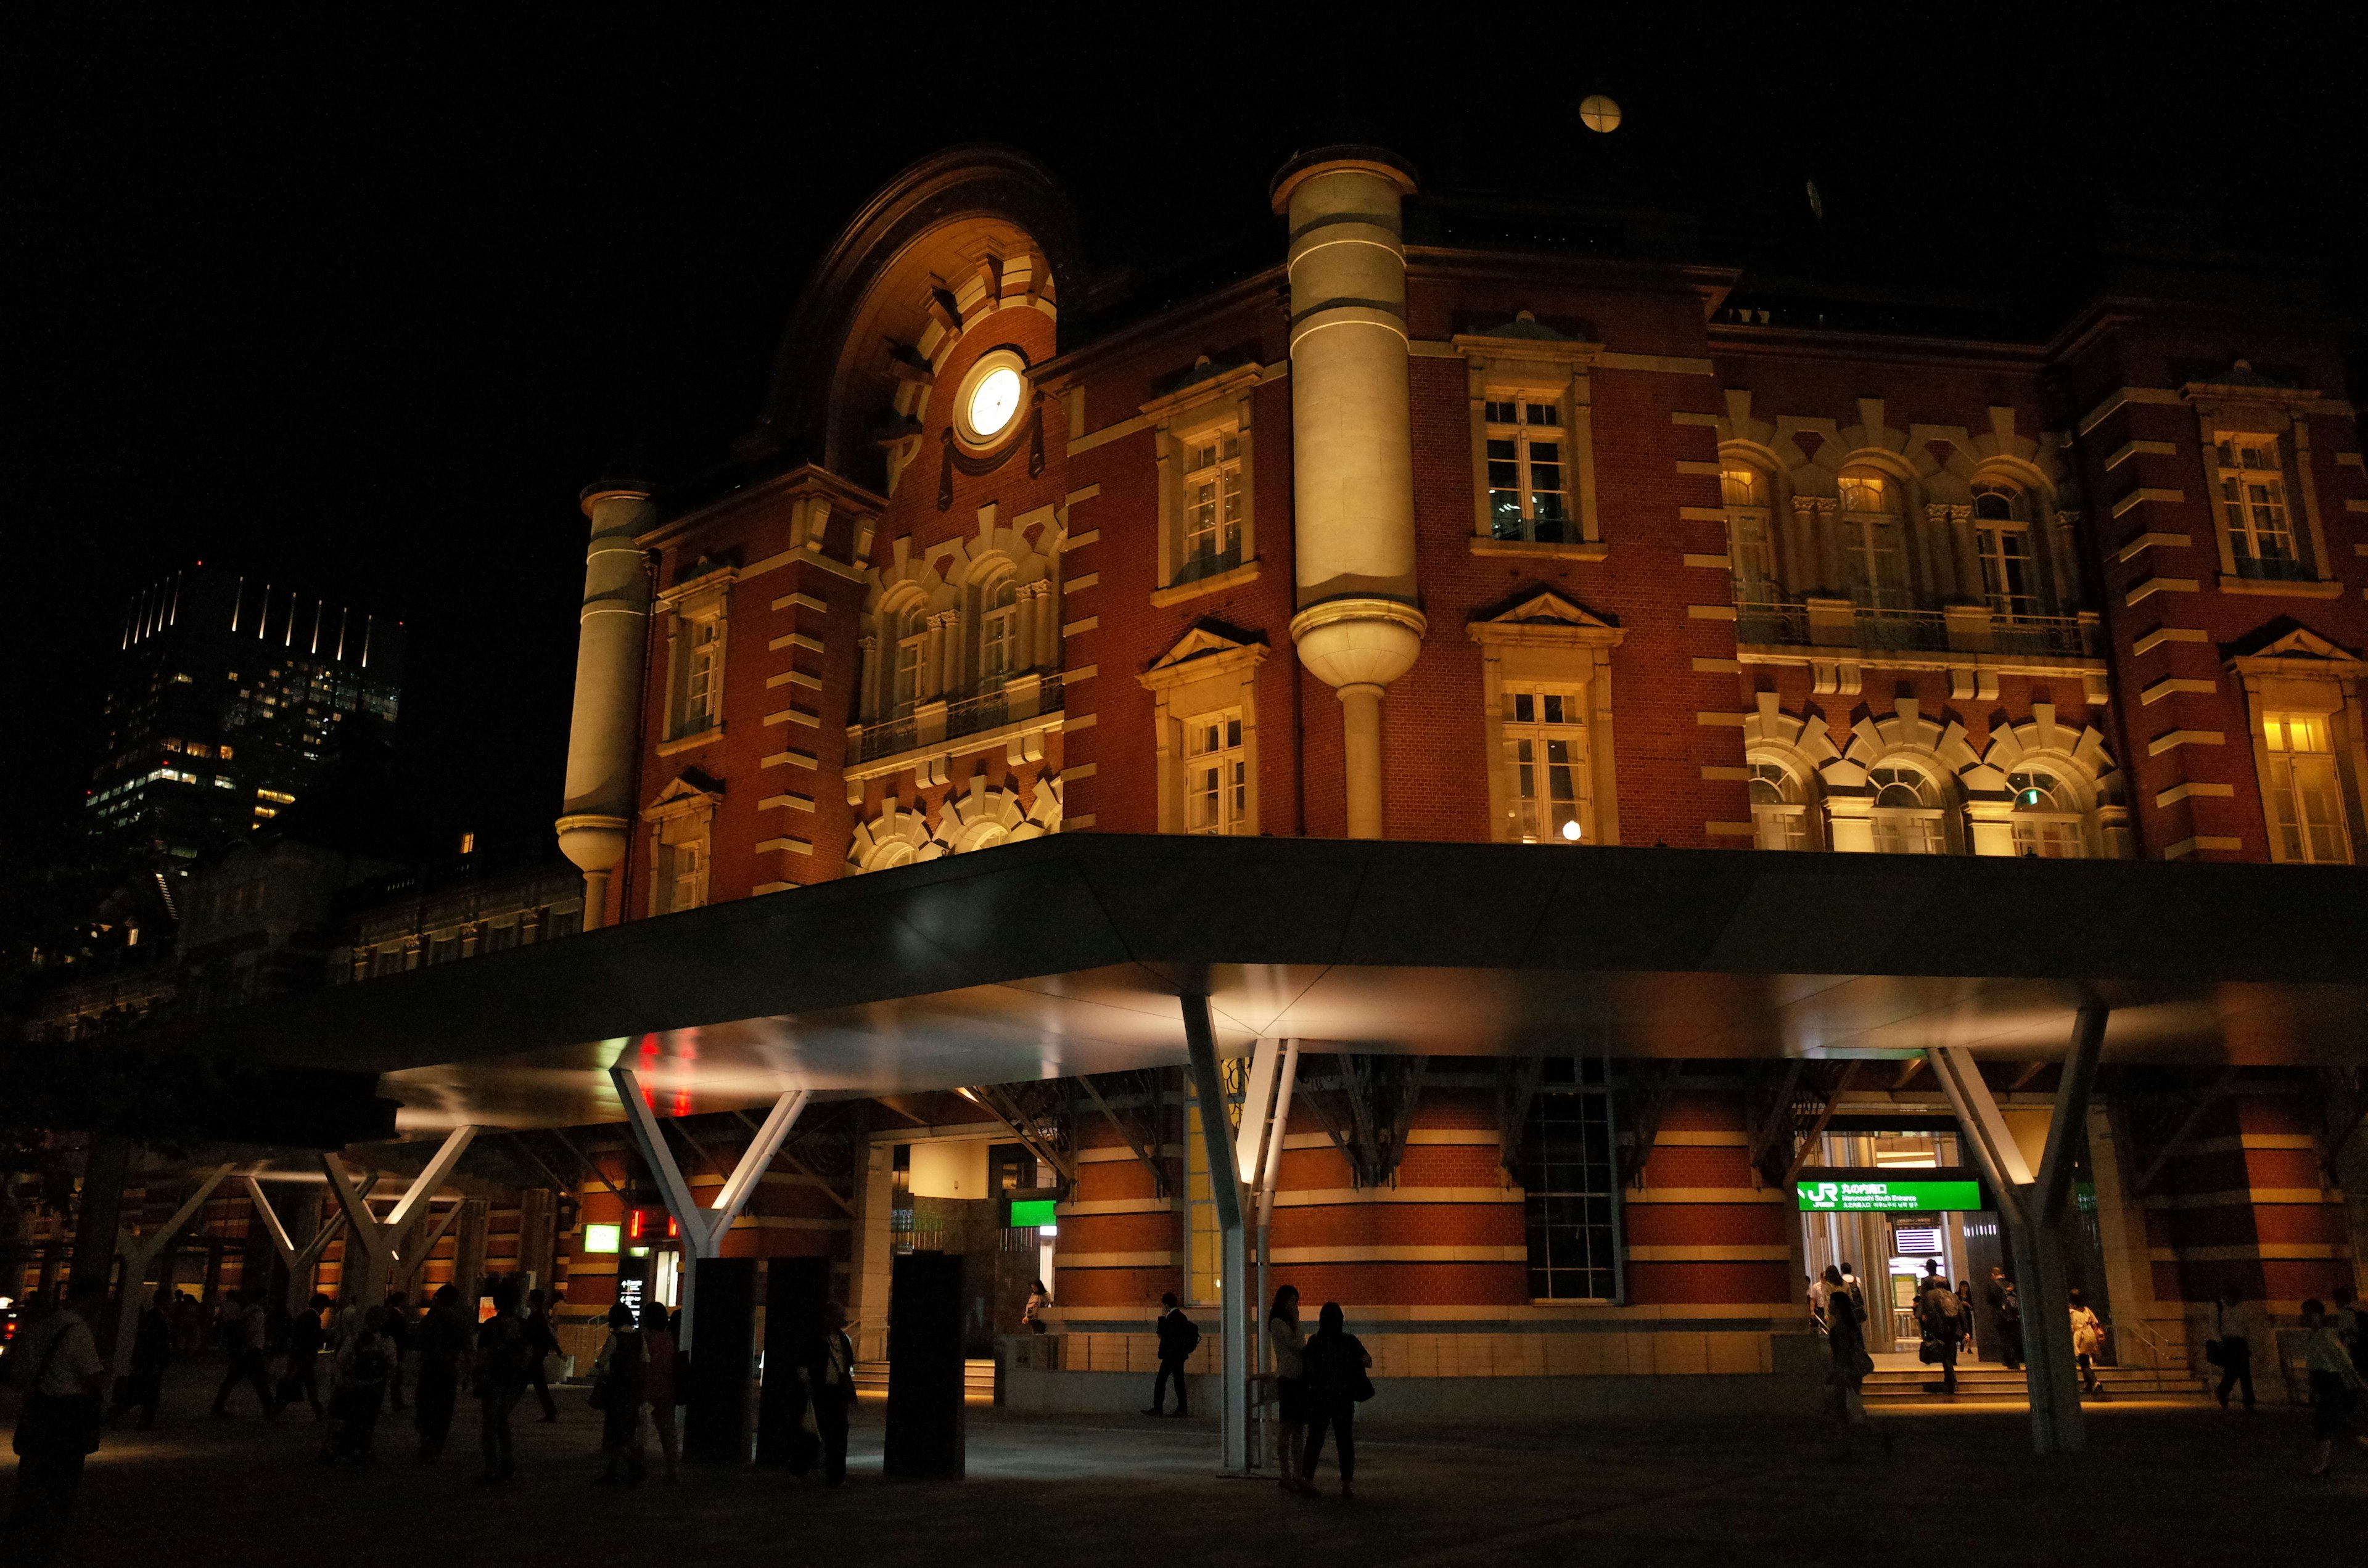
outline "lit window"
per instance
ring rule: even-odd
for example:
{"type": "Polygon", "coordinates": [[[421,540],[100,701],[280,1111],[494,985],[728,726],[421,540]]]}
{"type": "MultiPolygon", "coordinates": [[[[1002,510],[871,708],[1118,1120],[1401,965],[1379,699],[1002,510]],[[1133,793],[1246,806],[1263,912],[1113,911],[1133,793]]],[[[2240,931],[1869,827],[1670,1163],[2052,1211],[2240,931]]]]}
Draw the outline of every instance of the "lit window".
{"type": "Polygon", "coordinates": [[[2021,493],[1995,485],[1978,492],[1975,497],[1975,535],[1986,597],[1992,611],[2004,620],[2026,619],[2037,611],[2036,578],[2030,535],[2021,493]]]}
{"type": "Polygon", "coordinates": [[[2269,813],[2278,859],[2290,862],[2348,864],[2351,858],[2328,719],[2324,715],[2274,712],[2264,715],[2263,728],[2268,755],[2269,813]]]}
{"type": "Polygon", "coordinates": [[[1233,568],[1240,563],[1243,509],[1241,437],[1237,430],[1227,430],[1187,442],[1185,462],[1182,559],[1174,579],[1181,584],[1233,568]]]}
{"type": "Polygon", "coordinates": [[[2077,858],[2087,856],[2086,839],[2078,802],[2054,775],[2036,768],[2011,772],[2008,778],[2013,804],[2012,834],[2016,855],[2026,857],[2077,858]]]}
{"type": "Polygon", "coordinates": [[[1922,772],[1908,767],[1884,767],[1869,770],[1869,784],[1875,791],[1872,814],[1873,837],[1877,853],[1933,855],[1945,853],[1945,837],[1937,790],[1922,772]]]}
{"type": "Polygon", "coordinates": [[[1805,850],[1810,847],[1806,810],[1800,783],[1790,770],[1776,763],[1754,760],[1748,766],[1748,787],[1755,829],[1755,844],[1760,849],[1805,850]]]}
{"type": "Polygon", "coordinates": [[[987,595],[981,632],[981,690],[989,691],[1000,690],[1015,668],[1017,606],[1017,585],[1007,574],[987,595]]]}
{"type": "Polygon", "coordinates": [[[2275,437],[2221,433],[2216,439],[2216,450],[2222,520],[2238,576],[2293,580],[2303,574],[2286,510],[2283,471],[2275,437]]]}
{"type": "Polygon", "coordinates": [[[1858,604],[1872,608],[1908,608],[1899,487],[1889,477],[1858,469],[1839,476],[1839,523],[1852,595],[1858,604]]]}
{"type": "Polygon", "coordinates": [[[1189,719],[1184,724],[1186,832],[1223,835],[1245,833],[1247,823],[1247,776],[1239,709],[1189,719]]]}
{"type": "Polygon", "coordinates": [[[1503,696],[1504,748],[1514,838],[1525,843],[1579,844],[1588,836],[1588,801],[1583,687],[1562,688],[1508,689],[1503,696]]]}
{"type": "Polygon", "coordinates": [[[1737,464],[1726,467],[1722,473],[1722,494],[1729,522],[1731,566],[1738,602],[1767,603],[1774,597],[1777,574],[1773,526],[1766,476],[1755,468],[1737,464]]]}
{"type": "Polygon", "coordinates": [[[927,627],[925,612],[919,605],[909,608],[901,619],[902,633],[896,646],[893,677],[892,706],[894,718],[908,717],[919,700],[921,668],[926,649],[927,627]]]}
{"type": "Polygon", "coordinates": [[[700,733],[712,727],[718,705],[722,648],[719,624],[712,618],[690,622],[687,629],[688,647],[681,718],[676,733],[686,735],[700,733]]]}
{"type": "Polygon", "coordinates": [[[1566,464],[1557,402],[1520,394],[1485,402],[1486,479],[1492,535],[1498,540],[1559,543],[1572,541],[1566,464]]]}

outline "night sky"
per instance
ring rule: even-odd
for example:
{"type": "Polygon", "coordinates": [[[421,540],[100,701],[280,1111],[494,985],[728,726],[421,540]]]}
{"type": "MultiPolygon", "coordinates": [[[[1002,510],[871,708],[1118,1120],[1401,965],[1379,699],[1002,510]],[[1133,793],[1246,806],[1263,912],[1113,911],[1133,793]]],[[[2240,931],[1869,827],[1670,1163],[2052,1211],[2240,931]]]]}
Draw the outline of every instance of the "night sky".
{"type": "Polygon", "coordinates": [[[2217,211],[2264,249],[2318,252],[2357,339],[2363,224],[2356,12],[2232,7],[2217,29],[2124,11],[2095,40],[2059,30],[2073,8],[1956,7],[1946,28],[1861,49],[1847,29],[1884,9],[1749,10],[1724,28],[1698,6],[1659,29],[1542,22],[1539,8],[1388,8],[1290,17],[1256,7],[1087,48],[1058,41],[1148,11],[879,7],[894,25],[817,24],[814,6],[755,7],[604,28],[552,7],[542,27],[415,7],[376,32],[333,6],[262,20],[257,7],[20,6],[0,42],[0,238],[8,280],[0,365],[9,472],[6,760],[17,810],[0,847],[17,865],[55,853],[78,816],[127,593],[198,559],[403,619],[410,643],[399,753],[427,828],[547,831],[564,757],[584,543],[578,489],[620,466],[677,481],[716,464],[754,419],[777,334],[805,272],[860,202],[906,162],[959,141],[1001,140],[1039,156],[1073,194],[1092,265],[1137,267],[1244,232],[1283,243],[1262,200],[1273,167],[1330,125],[1361,123],[1417,160],[1430,189],[1534,191],[1712,210],[1794,271],[1995,282],[2057,264],[2108,200],[2217,211]],[[1628,122],[1610,139],[1580,129],[1575,106],[1591,89],[1614,94],[1628,122]]]}

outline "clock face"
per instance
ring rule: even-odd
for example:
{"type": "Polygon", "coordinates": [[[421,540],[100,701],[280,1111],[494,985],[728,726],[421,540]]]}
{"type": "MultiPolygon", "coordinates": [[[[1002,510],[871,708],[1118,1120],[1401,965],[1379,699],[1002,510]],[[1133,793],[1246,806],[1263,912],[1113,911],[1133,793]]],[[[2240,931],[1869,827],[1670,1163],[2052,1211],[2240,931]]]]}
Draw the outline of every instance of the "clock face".
{"type": "Polygon", "coordinates": [[[1019,371],[1008,366],[999,366],[980,378],[972,392],[965,414],[972,433],[980,439],[990,439],[1001,434],[1008,426],[1018,412],[1025,385],[1019,371]]]}

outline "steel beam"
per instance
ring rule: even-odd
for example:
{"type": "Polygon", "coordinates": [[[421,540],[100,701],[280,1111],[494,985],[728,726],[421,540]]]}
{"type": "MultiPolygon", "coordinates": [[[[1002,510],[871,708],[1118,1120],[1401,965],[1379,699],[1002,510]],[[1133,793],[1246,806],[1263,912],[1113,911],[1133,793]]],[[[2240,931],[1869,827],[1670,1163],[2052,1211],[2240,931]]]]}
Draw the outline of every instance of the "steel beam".
{"type": "Polygon", "coordinates": [[[1220,1287],[1223,1380],[1222,1464],[1226,1474],[1250,1474],[1247,1437],[1249,1358],[1247,1354],[1248,1291],[1247,1244],[1241,1180],[1226,1120],[1224,1096],[1208,996],[1188,994],[1179,999],[1212,1196],[1224,1243],[1220,1287]]]}

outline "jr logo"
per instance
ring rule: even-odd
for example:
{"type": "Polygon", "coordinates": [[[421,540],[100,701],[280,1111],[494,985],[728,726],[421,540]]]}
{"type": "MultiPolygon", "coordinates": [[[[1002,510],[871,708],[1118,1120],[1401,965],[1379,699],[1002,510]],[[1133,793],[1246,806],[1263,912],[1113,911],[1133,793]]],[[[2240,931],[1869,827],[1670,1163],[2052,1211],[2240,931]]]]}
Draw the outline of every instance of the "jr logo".
{"type": "Polygon", "coordinates": [[[1819,1209],[1839,1207],[1839,1184],[1835,1182],[1823,1182],[1812,1185],[1808,1194],[1811,1204],[1819,1209]]]}

